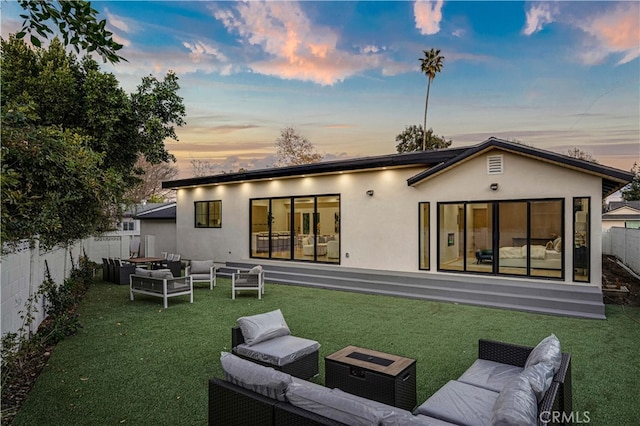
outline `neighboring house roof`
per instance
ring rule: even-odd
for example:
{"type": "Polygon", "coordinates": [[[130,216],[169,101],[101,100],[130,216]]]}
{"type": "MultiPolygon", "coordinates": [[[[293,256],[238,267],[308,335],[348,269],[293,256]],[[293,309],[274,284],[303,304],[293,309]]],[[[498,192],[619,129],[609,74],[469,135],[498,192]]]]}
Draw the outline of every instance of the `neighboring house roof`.
{"type": "Polygon", "coordinates": [[[492,137],[480,144],[474,146],[379,156],[334,161],[233,173],[162,182],[162,188],[177,188],[279,178],[337,173],[345,171],[359,171],[386,168],[417,166],[429,167],[427,170],[408,179],[408,185],[414,185],[457,164],[496,148],[515,153],[594,175],[602,177],[602,195],[606,197],[624,186],[633,179],[634,175],[617,169],[551,152],[492,137]]]}
{"type": "Polygon", "coordinates": [[[613,201],[609,202],[607,208],[607,212],[611,212],[624,207],[628,207],[632,209],[637,210],[640,214],[640,200],[636,200],[632,201],[613,201]]]}
{"type": "Polygon", "coordinates": [[[157,220],[176,219],[176,202],[170,203],[163,203],[139,213],[135,217],[136,219],[143,220],[157,220]]]}
{"type": "Polygon", "coordinates": [[[603,214],[602,216],[602,220],[605,221],[609,220],[613,221],[617,221],[640,220],[640,212],[637,214],[603,214]]]}

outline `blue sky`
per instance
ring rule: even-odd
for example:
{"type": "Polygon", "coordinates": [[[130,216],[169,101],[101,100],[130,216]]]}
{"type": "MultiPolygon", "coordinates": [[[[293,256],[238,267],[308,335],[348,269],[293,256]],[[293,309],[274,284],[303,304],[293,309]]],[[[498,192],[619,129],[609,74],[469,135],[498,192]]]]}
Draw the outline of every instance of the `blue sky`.
{"type": "MultiPolygon", "coordinates": [[[[563,154],[575,146],[593,155],[601,163],[628,171],[640,157],[640,2],[607,2],[406,1],[374,2],[336,1],[212,2],[162,1],[158,2],[98,1],[93,4],[123,47],[121,53],[129,62],[102,65],[104,70],[115,74],[125,89],[131,93],[144,75],[162,76],[170,69],[178,74],[187,114],[185,127],[178,129],[179,142],[166,144],[178,160],[182,178],[191,174],[191,158],[216,163],[216,172],[274,165],[275,141],[282,127],[295,126],[328,159],[395,153],[395,137],[408,125],[422,124],[427,80],[418,68],[423,49],[438,48],[444,57],[444,67],[432,83],[427,125],[459,146],[477,144],[492,136],[515,140],[563,154]]],[[[2,2],[2,37],[19,29],[19,7],[12,2],[2,2]]]]}

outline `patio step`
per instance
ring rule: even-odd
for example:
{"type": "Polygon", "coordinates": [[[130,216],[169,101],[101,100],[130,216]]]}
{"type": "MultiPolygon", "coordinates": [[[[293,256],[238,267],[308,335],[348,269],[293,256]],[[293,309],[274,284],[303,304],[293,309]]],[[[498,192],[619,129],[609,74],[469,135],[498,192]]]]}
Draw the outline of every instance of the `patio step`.
{"type": "MultiPolygon", "coordinates": [[[[436,274],[425,272],[416,273],[348,268],[330,265],[290,265],[283,262],[259,260],[265,271],[265,278],[267,282],[376,294],[491,307],[582,318],[605,319],[603,299],[599,288],[591,286],[573,285],[553,283],[540,280],[527,280],[493,276],[489,277],[451,274],[436,274]]],[[[250,268],[257,263],[255,259],[250,261],[227,262],[226,267],[221,269],[220,275],[229,275],[237,269],[250,268]]]]}

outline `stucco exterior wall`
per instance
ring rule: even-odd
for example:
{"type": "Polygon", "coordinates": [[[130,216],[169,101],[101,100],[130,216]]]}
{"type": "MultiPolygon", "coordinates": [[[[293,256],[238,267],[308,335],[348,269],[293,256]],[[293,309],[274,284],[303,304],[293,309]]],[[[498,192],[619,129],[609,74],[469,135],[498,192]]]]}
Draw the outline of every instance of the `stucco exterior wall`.
{"type": "MultiPolygon", "coordinates": [[[[601,222],[601,182],[600,178],[521,156],[500,151],[491,154],[504,154],[504,173],[500,175],[487,175],[486,154],[472,159],[412,187],[407,185],[407,179],[421,172],[424,168],[395,169],[229,184],[183,189],[177,190],[177,251],[187,258],[212,258],[217,262],[250,258],[249,203],[250,198],[339,194],[341,202],[340,232],[341,254],[340,265],[348,267],[417,272],[419,268],[419,213],[418,202],[430,202],[431,251],[431,269],[424,273],[437,273],[437,203],[447,201],[490,201],[495,200],[565,198],[565,220],[564,241],[571,247],[573,226],[572,207],[573,197],[591,197],[591,228],[590,245],[592,256],[591,285],[600,285],[601,222]],[[222,228],[194,228],[194,201],[222,200],[222,228]],[[491,183],[499,183],[497,192],[490,189],[491,183]],[[367,190],[374,190],[373,197],[366,194],[367,190]]],[[[572,250],[565,250],[565,282],[572,281],[572,250]]]]}
{"type": "MultiPolygon", "coordinates": [[[[176,239],[177,231],[176,223],[172,220],[163,220],[158,219],[154,220],[140,220],[141,252],[144,255],[150,255],[144,246],[145,236],[154,236],[155,244],[155,251],[154,255],[158,256],[162,252],[181,254],[177,249],[177,243],[176,239]]],[[[198,257],[192,257],[192,259],[201,259],[198,257]]],[[[191,225],[193,228],[193,223],[191,225]]]]}

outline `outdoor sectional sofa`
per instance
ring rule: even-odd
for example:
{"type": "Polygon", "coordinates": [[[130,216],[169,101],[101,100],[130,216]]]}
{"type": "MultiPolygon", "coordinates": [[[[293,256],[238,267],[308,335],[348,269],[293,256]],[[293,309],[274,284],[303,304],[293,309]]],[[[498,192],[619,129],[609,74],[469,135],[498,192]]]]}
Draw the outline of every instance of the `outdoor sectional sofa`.
{"type": "MultiPolygon", "coordinates": [[[[338,389],[331,389],[246,360],[229,353],[222,353],[221,362],[225,378],[211,378],[209,382],[209,425],[379,425],[388,426],[421,425],[441,426],[448,425],[509,425],[513,424],[556,425],[568,420],[572,409],[571,398],[571,357],[567,352],[551,361],[545,359],[539,348],[547,349],[550,336],[534,348],[484,340],[479,341],[479,358],[459,379],[448,383],[412,412],[346,393],[338,389]],[[551,365],[555,375],[543,374],[530,382],[535,374],[551,365]],[[535,392],[541,393],[539,403],[535,392]]],[[[560,354],[558,343],[556,355],[560,354]]]]}
{"type": "Polygon", "coordinates": [[[169,269],[148,270],[140,268],[135,268],[135,274],[130,275],[130,300],[134,301],[134,293],[136,293],[163,298],[164,309],[168,309],[168,298],[185,295],[190,295],[190,303],[193,303],[193,285],[191,276],[175,277],[169,269]]]}

